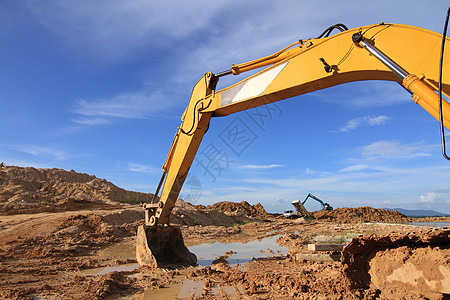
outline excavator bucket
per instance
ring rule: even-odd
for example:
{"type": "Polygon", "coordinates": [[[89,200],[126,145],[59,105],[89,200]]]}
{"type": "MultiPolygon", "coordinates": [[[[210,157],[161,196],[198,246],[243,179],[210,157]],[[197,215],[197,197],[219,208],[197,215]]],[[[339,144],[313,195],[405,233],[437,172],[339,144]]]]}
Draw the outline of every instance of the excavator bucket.
{"type": "Polygon", "coordinates": [[[178,266],[194,265],[197,263],[197,259],[196,255],[190,252],[185,245],[182,236],[180,228],[175,226],[153,226],[151,227],[142,225],[138,227],[136,246],[136,256],[140,266],[146,266],[154,269],[159,267],[178,266]]]}

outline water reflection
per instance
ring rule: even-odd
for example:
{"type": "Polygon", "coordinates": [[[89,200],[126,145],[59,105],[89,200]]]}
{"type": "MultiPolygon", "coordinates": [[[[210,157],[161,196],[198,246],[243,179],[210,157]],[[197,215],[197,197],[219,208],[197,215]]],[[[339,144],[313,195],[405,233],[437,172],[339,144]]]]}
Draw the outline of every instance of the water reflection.
{"type": "Polygon", "coordinates": [[[450,227],[450,222],[410,222],[408,223],[409,225],[420,226],[436,227],[439,228],[450,227]]]}
{"type": "Polygon", "coordinates": [[[198,264],[201,266],[210,266],[215,258],[224,255],[225,252],[232,253],[227,260],[230,264],[234,264],[238,263],[241,264],[251,260],[254,258],[271,257],[278,255],[285,255],[289,248],[279,246],[275,241],[280,235],[266,238],[260,240],[256,240],[245,243],[221,243],[217,242],[213,243],[208,243],[187,247],[191,252],[196,254],[198,259],[198,264]]]}

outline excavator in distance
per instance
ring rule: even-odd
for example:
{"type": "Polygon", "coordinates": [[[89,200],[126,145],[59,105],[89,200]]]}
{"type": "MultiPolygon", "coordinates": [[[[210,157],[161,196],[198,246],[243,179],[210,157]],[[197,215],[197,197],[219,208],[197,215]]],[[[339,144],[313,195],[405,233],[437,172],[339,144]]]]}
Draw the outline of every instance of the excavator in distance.
{"type": "Polygon", "coordinates": [[[381,23],[349,29],[341,23],[327,28],[319,37],[297,41],[272,55],[241,64],[232,65],[230,70],[215,74],[208,71],[194,86],[189,103],[181,118],[182,122],[175,135],[166,160],[162,167],[163,173],[152,202],[143,205],[145,210],[145,224],[138,228],[136,247],[137,259],[140,265],[155,268],[166,265],[196,265],[196,256],[186,248],[179,227],[169,225],[169,218],[202,139],[208,129],[211,118],[224,116],[271,103],[338,85],[356,81],[373,80],[395,81],[412,95],[412,100],[419,105],[440,122],[442,127],[450,129],[450,105],[442,96],[448,97],[450,90],[450,58],[448,46],[444,47],[447,37],[425,29],[406,25],[381,23]],[[220,77],[232,74],[236,75],[259,68],[265,69],[229,87],[216,91],[216,86],[220,77]],[[340,32],[331,34],[334,29],[340,32]],[[443,57],[439,66],[441,53],[443,57]]]}
{"type": "Polygon", "coordinates": [[[319,202],[321,206],[321,210],[325,210],[329,211],[333,210],[333,207],[327,203],[323,201],[314,195],[310,193],[309,193],[303,202],[303,206],[306,203],[309,198],[313,199],[318,202],[319,202]]]}
{"type": "MultiPolygon", "coordinates": [[[[312,217],[309,211],[304,206],[308,199],[310,198],[318,202],[321,206],[321,210],[332,211],[333,207],[327,203],[324,202],[313,194],[309,193],[303,201],[303,202],[299,200],[295,200],[291,202],[292,204],[296,209],[298,216],[310,218],[312,217]]],[[[287,216],[286,213],[285,216],[287,216]]]]}

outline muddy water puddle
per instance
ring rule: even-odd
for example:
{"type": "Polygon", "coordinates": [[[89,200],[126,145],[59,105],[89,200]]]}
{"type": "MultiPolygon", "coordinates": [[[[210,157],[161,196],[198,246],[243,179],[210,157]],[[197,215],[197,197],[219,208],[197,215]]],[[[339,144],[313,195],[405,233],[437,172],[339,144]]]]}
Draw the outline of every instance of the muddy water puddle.
{"type": "MultiPolygon", "coordinates": [[[[289,248],[280,246],[275,242],[279,235],[258,240],[254,240],[246,243],[233,242],[235,243],[222,243],[218,242],[201,244],[188,247],[188,250],[196,254],[198,261],[198,265],[202,267],[211,266],[215,258],[225,255],[227,260],[230,265],[237,264],[243,264],[255,258],[264,258],[285,255],[289,248]]],[[[139,295],[135,295],[134,299],[140,299],[144,300],[151,299],[189,299],[202,296],[204,292],[204,281],[194,281],[181,277],[177,283],[161,289],[146,289],[144,293],[139,295]]],[[[208,295],[213,298],[229,299],[227,298],[236,299],[245,293],[240,285],[233,286],[222,286],[216,285],[211,288],[208,295]]]]}
{"type": "MultiPolygon", "coordinates": [[[[150,299],[155,300],[178,299],[191,299],[201,297],[204,292],[204,281],[195,281],[187,279],[181,282],[162,289],[146,289],[144,293],[133,295],[131,299],[148,300],[150,299]]],[[[217,285],[212,287],[208,293],[210,297],[219,299],[236,299],[240,295],[244,295],[244,290],[240,285],[232,286],[229,285],[225,286],[219,286],[217,285]]]]}
{"type": "Polygon", "coordinates": [[[111,258],[123,260],[130,259],[135,259],[136,257],[135,247],[136,247],[134,239],[119,244],[113,245],[98,251],[97,255],[103,258],[111,258]]]}
{"type": "MultiPolygon", "coordinates": [[[[246,243],[232,242],[234,243],[222,243],[218,242],[201,244],[188,247],[190,251],[196,254],[199,267],[211,266],[215,258],[225,255],[227,260],[231,265],[238,264],[242,264],[255,258],[264,258],[284,255],[288,252],[288,247],[282,247],[277,244],[276,239],[281,235],[277,235],[258,240],[254,240],[246,243]]],[[[134,239],[123,243],[105,248],[97,253],[98,257],[106,259],[107,266],[98,268],[84,270],[77,272],[77,275],[90,276],[98,276],[117,271],[127,271],[132,273],[140,267],[137,263],[116,263],[135,259],[135,248],[134,239]]],[[[189,299],[195,297],[200,297],[204,291],[204,282],[186,279],[184,275],[178,275],[173,278],[173,283],[163,288],[147,288],[143,293],[131,295],[128,297],[121,297],[116,299],[140,299],[144,300],[149,299],[189,299]]],[[[209,292],[213,298],[215,296],[228,298],[232,298],[242,294],[240,286],[213,286],[209,292]]]]}
{"type": "Polygon", "coordinates": [[[153,299],[157,300],[174,299],[187,299],[195,297],[198,297],[202,295],[204,283],[201,281],[196,281],[185,279],[183,280],[184,277],[180,276],[176,276],[174,279],[180,282],[168,286],[168,287],[156,289],[147,288],[142,294],[133,295],[133,299],[139,299],[144,300],[153,299]]]}
{"type": "Polygon", "coordinates": [[[95,268],[87,269],[76,272],[77,275],[86,276],[98,276],[106,274],[117,271],[117,272],[126,271],[133,271],[139,268],[139,264],[135,262],[136,257],[134,240],[130,240],[116,245],[113,245],[98,251],[97,256],[102,259],[105,259],[106,266],[95,268]],[[127,262],[131,261],[131,263],[127,262]]]}
{"type": "Polygon", "coordinates": [[[113,272],[118,272],[133,271],[139,268],[139,264],[135,263],[136,264],[122,264],[111,266],[88,269],[77,272],[77,275],[88,276],[98,276],[106,274],[113,272]]]}
{"type": "MultiPolygon", "coordinates": [[[[277,235],[259,240],[255,240],[245,243],[236,242],[230,243],[223,243],[219,242],[199,244],[188,247],[189,250],[197,256],[199,266],[211,266],[212,262],[218,257],[227,253],[227,261],[231,264],[242,264],[255,258],[263,258],[284,255],[286,255],[288,248],[279,246],[275,240],[281,235],[277,235]]],[[[133,271],[140,266],[136,263],[116,263],[119,261],[135,260],[135,245],[133,240],[108,247],[99,251],[96,256],[110,260],[105,262],[108,266],[79,271],[77,274],[88,276],[97,276],[116,271],[133,271]]]]}
{"type": "Polygon", "coordinates": [[[280,246],[275,242],[279,235],[276,236],[270,237],[259,240],[255,240],[245,243],[240,243],[236,242],[232,243],[221,243],[217,242],[213,243],[208,243],[187,247],[190,251],[196,254],[199,266],[210,266],[215,259],[216,258],[227,253],[227,260],[230,264],[234,264],[238,263],[241,264],[251,260],[254,258],[261,258],[277,256],[286,254],[289,248],[280,246]]]}

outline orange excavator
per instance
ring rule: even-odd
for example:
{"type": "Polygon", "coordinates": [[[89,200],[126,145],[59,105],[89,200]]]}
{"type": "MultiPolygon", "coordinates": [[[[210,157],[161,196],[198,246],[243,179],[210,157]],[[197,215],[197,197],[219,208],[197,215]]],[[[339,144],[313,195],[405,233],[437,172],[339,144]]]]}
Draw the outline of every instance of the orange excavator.
{"type": "MultiPolygon", "coordinates": [[[[181,118],[182,122],[176,133],[165,163],[162,167],[163,173],[152,202],[144,204],[145,214],[145,224],[138,228],[136,251],[139,264],[154,268],[169,264],[196,264],[196,258],[184,245],[180,229],[174,226],[169,226],[169,218],[171,213],[203,137],[208,128],[211,118],[225,116],[238,112],[345,83],[367,80],[380,80],[395,81],[412,95],[413,102],[424,108],[427,112],[441,123],[441,133],[444,139],[444,128],[450,129],[450,105],[446,100],[450,91],[450,50],[445,44],[447,37],[431,31],[407,25],[382,23],[351,29],[340,23],[327,28],[319,37],[297,41],[272,55],[241,64],[232,65],[230,70],[216,74],[208,71],[194,86],[189,103],[181,118]],[[237,75],[258,68],[265,69],[233,85],[216,92],[216,86],[220,78],[227,75],[237,75]],[[340,32],[332,34],[335,29],[340,32]]],[[[443,146],[445,156],[445,138],[443,146]]]]}

